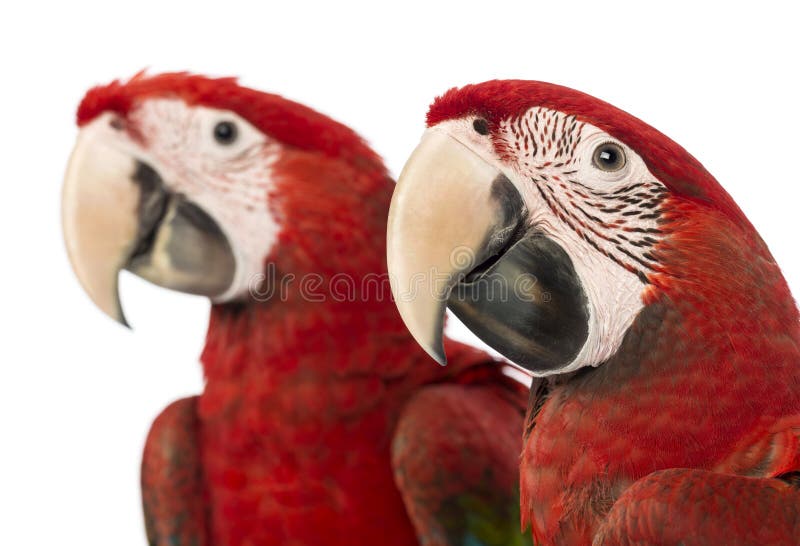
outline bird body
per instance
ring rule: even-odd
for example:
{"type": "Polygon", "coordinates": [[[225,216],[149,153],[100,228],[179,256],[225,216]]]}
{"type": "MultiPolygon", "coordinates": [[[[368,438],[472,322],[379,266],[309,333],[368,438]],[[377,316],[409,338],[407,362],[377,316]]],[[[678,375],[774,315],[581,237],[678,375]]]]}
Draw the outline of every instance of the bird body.
{"type": "MultiPolygon", "coordinates": [[[[490,175],[460,176],[462,191],[455,185],[435,190],[448,197],[409,217],[402,200],[425,199],[427,185],[450,183],[446,164],[453,144],[439,144],[439,159],[424,163],[433,149],[424,139],[405,169],[411,174],[399,181],[389,223],[389,259],[400,273],[412,256],[442,256],[450,248],[433,236],[427,242],[422,230],[440,233],[451,207],[483,209],[487,233],[470,248],[489,265],[457,273],[471,282],[484,271],[511,282],[522,277],[520,271],[536,273],[541,297],[522,301],[454,302],[459,280],[453,281],[449,303],[489,343],[537,376],[529,408],[521,467],[521,512],[537,543],[545,545],[627,545],[796,544],[800,539],[800,317],[787,285],[769,249],[732,199],[694,157],[652,127],[611,105],[577,91],[542,82],[491,81],[449,91],[434,102],[428,115],[430,130],[457,142],[490,166],[490,175]],[[402,237],[416,229],[416,244],[402,237]],[[535,261],[525,251],[537,250],[535,261]]],[[[398,305],[408,324],[426,324],[416,303],[398,305]]],[[[435,328],[411,330],[436,358],[435,328]]],[[[462,231],[451,240],[470,241],[462,231]]]]}
{"type": "Polygon", "coordinates": [[[656,279],[646,295],[647,307],[637,318],[616,355],[604,365],[553,386],[537,415],[531,415],[532,433],[528,439],[523,460],[523,501],[543,536],[559,536],[559,521],[571,512],[570,525],[582,530],[583,540],[587,543],[617,496],[637,480],[661,469],[690,468],[750,477],[774,478],[800,469],[799,433],[800,411],[800,355],[797,311],[779,270],[758,239],[751,239],[760,246],[743,246],[747,233],[735,233],[712,215],[676,209],[675,216],[698,219],[699,226],[685,222],[680,228],[696,233],[692,247],[679,239],[662,249],[682,263],[680,279],[670,275],[656,279]],[[585,446],[578,454],[573,446],[585,446]],[[709,280],[698,286],[697,278],[709,280]],[[564,477],[555,484],[552,476],[564,477]]]}
{"type": "Polygon", "coordinates": [[[351,129],[298,103],[240,86],[233,79],[213,79],[181,73],[137,77],[89,90],[77,113],[81,131],[64,187],[65,233],[72,263],[84,287],[100,308],[124,322],[115,287],[118,271],[125,268],[161,286],[208,296],[213,304],[202,362],[206,384],[202,394],[173,403],[156,419],[146,442],[142,467],[142,488],[148,541],[154,546],[383,545],[499,545],[524,543],[518,524],[517,466],[526,395],[523,386],[503,374],[490,357],[472,348],[449,341],[455,364],[445,369],[424,365],[429,358],[416,346],[392,304],[384,259],[386,211],[394,185],[379,157],[351,129]]]}
{"type": "MultiPolygon", "coordinates": [[[[385,330],[369,322],[382,320],[375,315],[333,306],[328,315],[317,308],[283,309],[278,318],[269,309],[242,311],[214,308],[207,345],[202,358],[207,381],[205,390],[196,400],[195,436],[185,450],[198,450],[203,463],[201,480],[209,501],[197,515],[199,524],[210,518],[208,544],[366,544],[377,542],[407,546],[417,540],[394,476],[391,460],[392,439],[403,410],[415,394],[433,382],[458,382],[458,377],[474,366],[486,366],[485,356],[464,347],[462,366],[442,371],[421,364],[423,358],[390,315],[383,316],[385,330]],[[413,373],[429,368],[430,374],[413,373]]],[[[148,498],[175,494],[158,481],[164,466],[149,469],[146,454],[144,472],[145,505],[156,522],[166,519],[158,512],[159,501],[148,502],[148,498]]],[[[157,428],[153,428],[147,450],[159,445],[157,428]]]]}

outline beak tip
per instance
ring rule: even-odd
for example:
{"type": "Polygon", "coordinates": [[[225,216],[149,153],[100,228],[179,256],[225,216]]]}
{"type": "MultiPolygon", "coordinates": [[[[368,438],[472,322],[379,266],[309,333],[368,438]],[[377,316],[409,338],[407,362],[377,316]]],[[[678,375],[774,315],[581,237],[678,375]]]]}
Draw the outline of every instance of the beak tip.
{"type": "Polygon", "coordinates": [[[426,351],[431,358],[436,361],[439,365],[443,367],[447,365],[447,359],[441,339],[439,342],[432,346],[426,348],[426,351]]]}
{"type": "Polygon", "coordinates": [[[132,330],[131,326],[124,314],[120,306],[116,311],[110,312],[102,308],[101,309],[107,317],[111,318],[114,322],[118,324],[124,328],[128,330],[132,330]]]}
{"type": "Polygon", "coordinates": [[[126,329],[128,330],[132,330],[132,328],[126,317],[121,304],[119,300],[119,296],[117,294],[117,300],[116,309],[112,313],[107,313],[109,317],[126,329]]]}

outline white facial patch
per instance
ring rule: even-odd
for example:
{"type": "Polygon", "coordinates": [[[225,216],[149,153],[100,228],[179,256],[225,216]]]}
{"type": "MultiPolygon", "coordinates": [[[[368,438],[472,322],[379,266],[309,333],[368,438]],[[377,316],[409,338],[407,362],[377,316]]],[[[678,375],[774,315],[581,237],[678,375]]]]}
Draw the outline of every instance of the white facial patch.
{"type": "Polygon", "coordinates": [[[145,101],[128,115],[131,121],[147,138],[147,151],[137,149],[135,154],[157,171],[170,191],[183,195],[210,215],[225,234],[234,252],[236,267],[234,281],[226,292],[213,298],[219,303],[246,297],[253,279],[264,272],[264,263],[278,237],[279,227],[268,206],[268,195],[272,185],[272,167],[282,148],[239,116],[229,111],[189,105],[179,99],[152,99],[145,101]],[[215,138],[215,129],[220,122],[228,122],[234,126],[235,137],[228,142],[215,138]]]}
{"type": "Polygon", "coordinates": [[[444,122],[436,126],[471,148],[506,175],[519,191],[528,209],[530,225],[559,244],[570,256],[588,301],[589,319],[587,340],[575,359],[565,367],[533,375],[550,375],[569,372],[587,366],[598,366],[608,360],[618,349],[626,332],[643,306],[642,293],[648,283],[648,275],[660,270],[652,250],[663,236],[658,220],[661,215],[660,205],[669,192],[648,170],[642,159],[627,146],[598,128],[563,113],[543,108],[533,108],[521,116],[501,123],[490,136],[480,135],[473,127],[474,117],[444,122]],[[610,164],[615,157],[618,164],[610,164]]]}

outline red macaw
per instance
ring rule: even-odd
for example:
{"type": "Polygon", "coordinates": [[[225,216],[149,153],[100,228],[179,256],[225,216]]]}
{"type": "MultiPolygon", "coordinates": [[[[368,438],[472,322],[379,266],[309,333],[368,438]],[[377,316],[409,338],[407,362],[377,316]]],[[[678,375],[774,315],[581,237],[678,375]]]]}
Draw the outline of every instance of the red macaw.
{"type": "Polygon", "coordinates": [[[415,336],[434,358],[444,362],[440,323],[446,304],[484,340],[538,379],[529,406],[521,468],[521,507],[523,520],[532,526],[535,541],[544,545],[800,545],[800,322],[796,305],[775,260],[739,207],[699,162],[673,141],[636,118],[600,100],[561,86],[529,81],[492,81],[448,91],[430,106],[426,135],[403,169],[390,209],[388,256],[394,289],[402,293],[415,272],[435,269],[445,280],[415,299],[398,299],[399,310],[415,336]]]}
{"type": "Polygon", "coordinates": [[[124,322],[117,292],[118,271],[126,269],[161,286],[210,297],[213,302],[206,346],[201,358],[207,383],[202,394],[172,403],[154,422],[143,453],[142,486],[148,542],[154,546],[378,545],[500,545],[525,543],[519,531],[517,472],[526,393],[482,352],[448,341],[456,366],[447,369],[422,365],[427,358],[406,330],[390,298],[384,259],[386,215],[394,185],[379,157],[351,129],[293,101],[240,86],[233,80],[174,73],[134,78],[90,90],[78,108],[79,137],[65,180],[63,208],[65,238],[74,270],[89,296],[109,315],[124,322]]]}

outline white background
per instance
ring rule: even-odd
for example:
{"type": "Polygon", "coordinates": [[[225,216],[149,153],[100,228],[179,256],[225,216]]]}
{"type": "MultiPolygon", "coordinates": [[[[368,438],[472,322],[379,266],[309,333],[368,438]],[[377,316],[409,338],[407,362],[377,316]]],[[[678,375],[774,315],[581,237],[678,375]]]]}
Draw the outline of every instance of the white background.
{"type": "Polygon", "coordinates": [[[434,96],[455,85],[501,77],[541,79],[581,89],[630,111],[669,135],[695,154],[735,197],[772,248],[796,294],[800,289],[800,253],[797,248],[800,188],[798,171],[800,111],[798,7],[762,1],[742,8],[724,2],[716,10],[699,2],[635,3],[500,2],[452,3],[369,2],[360,7],[337,1],[316,5],[290,1],[244,3],[123,2],[4,2],[0,8],[0,168],[2,255],[0,302],[0,545],[144,545],[138,481],[140,452],[150,421],[171,400],[200,391],[203,382],[197,361],[205,335],[206,301],[163,291],[126,276],[122,295],[133,332],[122,329],[95,310],[78,286],[67,263],[60,236],[59,207],[61,177],[75,136],[74,111],[85,90],[149,66],[153,71],[185,69],[213,75],[239,75],[245,84],[302,101],[347,123],[367,137],[396,174],[419,138],[427,105],[434,96]]]}

